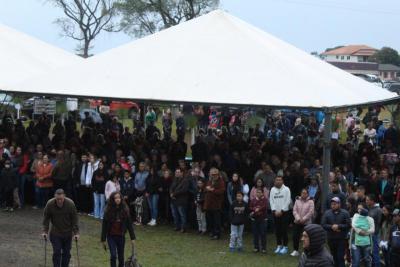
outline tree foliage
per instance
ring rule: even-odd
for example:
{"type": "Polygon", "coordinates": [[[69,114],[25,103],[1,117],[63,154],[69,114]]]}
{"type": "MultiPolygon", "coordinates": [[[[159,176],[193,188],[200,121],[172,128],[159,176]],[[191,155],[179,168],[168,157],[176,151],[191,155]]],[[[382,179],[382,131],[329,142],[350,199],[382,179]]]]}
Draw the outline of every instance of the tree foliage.
{"type": "Polygon", "coordinates": [[[219,0],[122,0],[117,5],[120,13],[122,17],[120,25],[124,30],[127,33],[138,37],[154,33],[161,30],[202,15],[219,7],[219,0]]]}
{"type": "Polygon", "coordinates": [[[327,52],[337,49],[344,47],[343,45],[338,45],[340,46],[336,46],[332,48],[326,48],[325,52],[327,52]]]}
{"type": "Polygon", "coordinates": [[[92,47],[93,49],[93,42],[98,35],[103,31],[115,31],[116,25],[113,21],[113,19],[116,14],[116,0],[50,0],[55,6],[60,8],[63,10],[65,17],[57,19],[55,23],[61,27],[62,34],[79,42],[77,48],[78,54],[85,58],[90,56],[89,52],[92,47]]]}
{"type": "Polygon", "coordinates": [[[400,66],[400,56],[396,50],[392,48],[388,47],[383,47],[383,48],[377,51],[370,59],[371,61],[376,62],[380,64],[391,64],[395,65],[400,66]]]}

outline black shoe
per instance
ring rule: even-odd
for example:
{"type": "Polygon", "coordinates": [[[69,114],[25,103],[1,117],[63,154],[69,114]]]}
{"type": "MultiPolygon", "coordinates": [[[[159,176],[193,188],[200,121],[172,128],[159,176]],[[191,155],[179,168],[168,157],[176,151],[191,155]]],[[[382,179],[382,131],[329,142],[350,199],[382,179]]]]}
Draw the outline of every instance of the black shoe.
{"type": "Polygon", "coordinates": [[[198,231],[197,234],[200,235],[202,234],[202,231],[198,231]]]}

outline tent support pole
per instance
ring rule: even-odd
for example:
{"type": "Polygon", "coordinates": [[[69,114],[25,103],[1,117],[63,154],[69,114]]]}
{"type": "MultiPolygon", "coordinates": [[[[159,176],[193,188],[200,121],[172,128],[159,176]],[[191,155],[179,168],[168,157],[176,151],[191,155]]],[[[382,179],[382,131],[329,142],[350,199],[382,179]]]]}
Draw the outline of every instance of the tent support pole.
{"type": "Polygon", "coordinates": [[[323,180],[322,189],[322,212],[324,212],[326,208],[325,206],[326,204],[327,198],[329,191],[329,175],[331,168],[331,147],[332,125],[332,110],[327,109],[325,112],[325,123],[324,127],[323,148],[323,171],[322,175],[323,180]]]}

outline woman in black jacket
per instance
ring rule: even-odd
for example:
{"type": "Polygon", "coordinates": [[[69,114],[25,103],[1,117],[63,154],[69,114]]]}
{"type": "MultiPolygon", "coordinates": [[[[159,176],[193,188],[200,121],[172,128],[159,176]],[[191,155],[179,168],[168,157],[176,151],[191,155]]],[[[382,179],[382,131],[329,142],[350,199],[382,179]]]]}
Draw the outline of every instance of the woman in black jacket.
{"type": "Polygon", "coordinates": [[[101,241],[106,249],[106,245],[105,241],[107,240],[111,256],[110,261],[110,267],[116,267],[116,260],[118,254],[118,267],[124,267],[124,258],[125,236],[126,231],[128,230],[133,248],[134,246],[135,234],[133,228],[131,219],[129,213],[129,209],[127,205],[123,200],[121,193],[117,192],[113,192],[110,196],[106,207],[103,221],[102,226],[101,241]]]}
{"type": "Polygon", "coordinates": [[[108,173],[104,166],[103,162],[100,162],[96,171],[94,171],[91,182],[93,194],[94,202],[94,217],[97,219],[103,219],[104,210],[105,204],[105,185],[108,180],[108,173]]]}
{"type": "Polygon", "coordinates": [[[149,177],[146,180],[146,196],[147,196],[151,214],[151,221],[147,224],[150,226],[155,226],[157,221],[158,214],[158,210],[159,194],[163,191],[161,178],[158,176],[156,170],[153,168],[151,168],[149,177]]]}

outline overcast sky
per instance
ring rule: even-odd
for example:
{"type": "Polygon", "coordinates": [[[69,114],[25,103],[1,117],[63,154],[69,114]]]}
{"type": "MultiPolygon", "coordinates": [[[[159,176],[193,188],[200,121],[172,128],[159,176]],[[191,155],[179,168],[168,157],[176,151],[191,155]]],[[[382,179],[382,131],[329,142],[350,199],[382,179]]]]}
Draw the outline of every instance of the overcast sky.
{"type": "MultiPolygon", "coordinates": [[[[222,9],[308,52],[316,51],[320,52],[329,47],[348,44],[365,44],[377,48],[388,45],[400,51],[400,36],[399,32],[400,18],[400,0],[222,0],[222,9]]],[[[53,23],[56,18],[62,16],[61,11],[54,7],[45,0],[0,0],[0,22],[14,28],[72,52],[76,47],[76,42],[60,36],[58,26],[53,23]]],[[[96,40],[94,49],[92,52],[96,54],[127,42],[132,41],[133,38],[122,33],[104,33],[96,40]]]]}

